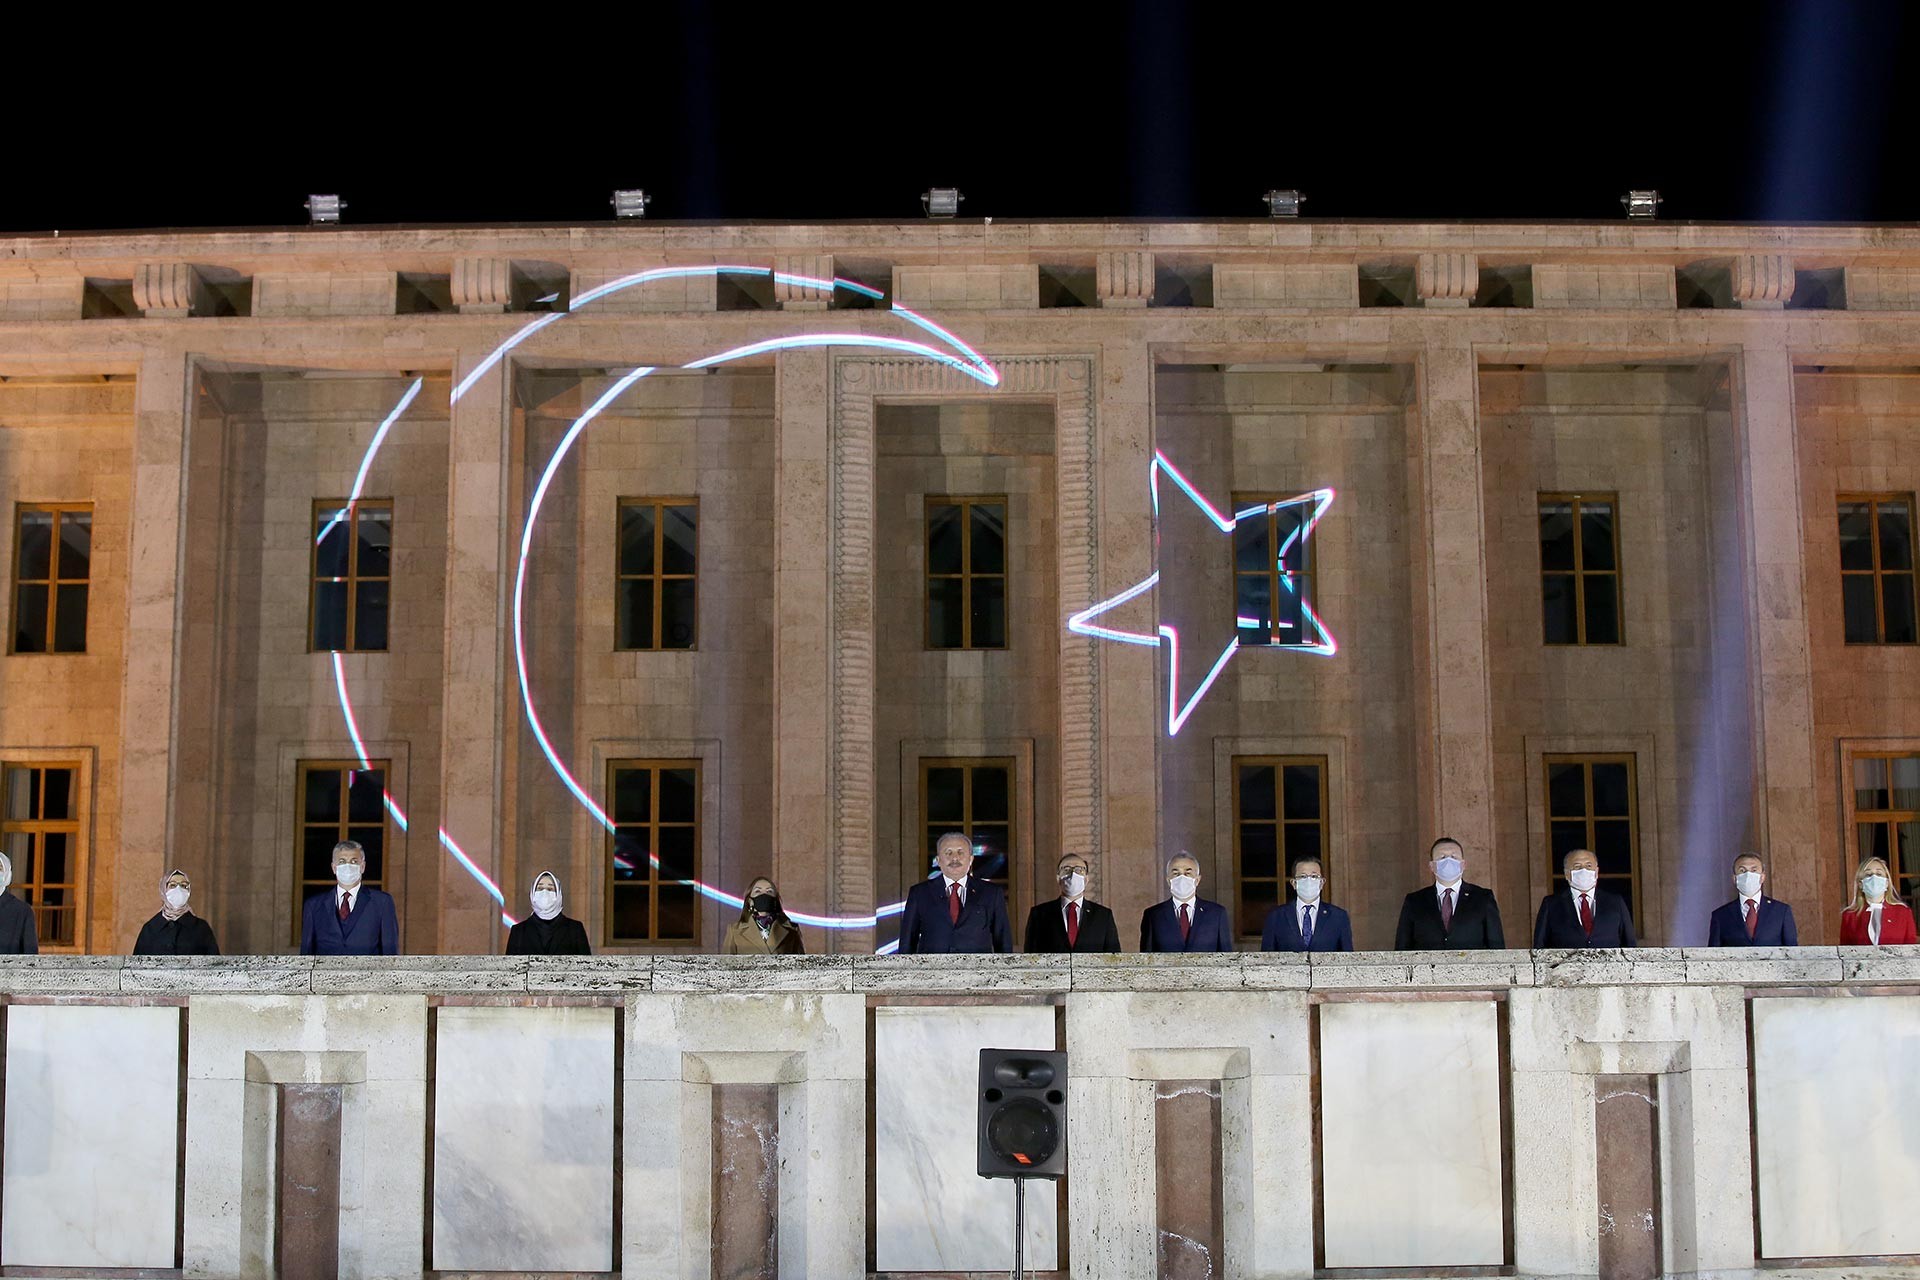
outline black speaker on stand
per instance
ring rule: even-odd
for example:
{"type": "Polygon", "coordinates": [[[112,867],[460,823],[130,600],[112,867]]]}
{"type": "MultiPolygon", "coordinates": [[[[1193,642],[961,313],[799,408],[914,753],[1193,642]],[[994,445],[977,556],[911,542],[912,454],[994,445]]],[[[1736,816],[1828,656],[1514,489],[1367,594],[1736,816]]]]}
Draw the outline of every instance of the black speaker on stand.
{"type": "Polygon", "coordinates": [[[1020,1280],[1024,1272],[1024,1184],[1034,1178],[1056,1180],[1065,1175],[1067,1150],[1067,1053],[1025,1049],[984,1049],[980,1051],[977,1144],[977,1171],[980,1177],[1013,1179],[1016,1187],[1014,1280],[1020,1280]]]}

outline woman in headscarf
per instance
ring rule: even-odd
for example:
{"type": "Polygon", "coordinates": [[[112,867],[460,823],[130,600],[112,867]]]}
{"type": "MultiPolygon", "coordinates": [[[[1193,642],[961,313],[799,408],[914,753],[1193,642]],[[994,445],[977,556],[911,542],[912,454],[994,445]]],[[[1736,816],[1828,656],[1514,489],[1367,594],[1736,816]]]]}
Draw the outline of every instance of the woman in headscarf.
{"type": "Polygon", "coordinates": [[[37,931],[35,914],[32,908],[18,897],[6,891],[12,879],[12,862],[6,854],[0,852],[0,954],[37,954],[37,931]]]}
{"type": "Polygon", "coordinates": [[[737,955],[805,954],[799,930],[781,907],[777,889],[769,879],[762,877],[752,882],[744,899],[739,919],[730,926],[723,942],[723,954],[737,955]]]}
{"type": "Polygon", "coordinates": [[[557,879],[550,871],[542,871],[533,881],[530,896],[533,914],[512,926],[507,943],[506,955],[591,955],[586,930],[581,922],[561,913],[562,896],[557,879]]]}
{"type": "Polygon", "coordinates": [[[176,869],[167,874],[161,885],[161,910],[144,924],[134,947],[133,955],[220,955],[214,934],[209,924],[188,909],[192,883],[184,872],[176,869]]]}

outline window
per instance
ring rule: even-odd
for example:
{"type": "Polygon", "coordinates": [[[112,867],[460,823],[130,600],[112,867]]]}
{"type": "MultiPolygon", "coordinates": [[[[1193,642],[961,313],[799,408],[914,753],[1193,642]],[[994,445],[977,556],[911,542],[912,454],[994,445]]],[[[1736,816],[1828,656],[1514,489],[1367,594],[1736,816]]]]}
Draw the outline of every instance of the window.
{"type": "Polygon", "coordinates": [[[1854,796],[1853,811],[1856,840],[1855,861],[1845,868],[1849,882],[1859,859],[1878,856],[1887,862],[1896,889],[1904,899],[1920,890],[1920,754],[1890,753],[1854,753],[1852,762],[1854,796]]]}
{"type": "Polygon", "coordinates": [[[1005,887],[1009,886],[1014,834],[1014,761],[1010,758],[922,758],[920,776],[920,803],[924,850],[923,874],[931,875],[937,865],[933,858],[939,836],[956,830],[971,838],[977,854],[972,874],[1005,887]]]}
{"type": "Polygon", "coordinates": [[[1310,503],[1290,502],[1278,495],[1234,494],[1234,511],[1245,514],[1236,521],[1233,537],[1236,633],[1241,646],[1302,645],[1316,640],[1316,630],[1308,624],[1315,598],[1311,543],[1304,530],[1315,508],[1310,503]]]}
{"type": "Polygon", "coordinates": [[[336,883],[331,863],[334,845],[345,840],[357,841],[364,848],[366,863],[362,885],[385,889],[384,856],[387,839],[386,782],[390,767],[388,761],[324,760],[299,762],[297,792],[300,818],[295,852],[297,875],[294,921],[297,931],[301,907],[309,896],[332,889],[336,883]]]}
{"type": "Polygon", "coordinates": [[[41,504],[19,506],[17,523],[12,651],[16,653],[82,653],[86,650],[92,507],[85,504],[41,504]]]}
{"type": "Polygon", "coordinates": [[[1551,645],[1612,645],[1622,643],[1616,497],[1612,495],[1562,494],[1540,494],[1538,504],[1544,643],[1551,645]]]}
{"type": "Polygon", "coordinates": [[[1581,756],[1547,755],[1545,766],[1551,884],[1556,892],[1567,889],[1561,865],[1564,854],[1581,847],[1595,853],[1599,864],[1599,886],[1617,892],[1628,901],[1636,920],[1640,918],[1637,890],[1637,815],[1635,756],[1629,754],[1581,756]]]}
{"type": "Polygon", "coordinates": [[[696,645],[697,500],[691,498],[623,499],[618,504],[618,535],[616,648],[623,650],[694,649],[696,645]]]}
{"type": "Polygon", "coordinates": [[[930,496],[926,501],[926,647],[930,649],[997,649],[1006,647],[1007,503],[1004,497],[959,498],[930,496]]]}
{"type": "Polygon", "coordinates": [[[606,940],[613,943],[691,943],[698,939],[698,897],[693,883],[699,879],[701,765],[699,760],[623,760],[609,763],[609,812],[614,826],[608,845],[606,940]]]}
{"type": "Polygon", "coordinates": [[[387,650],[390,600],[392,513],[391,501],[320,500],[314,504],[313,579],[310,606],[310,652],[371,652],[387,650]]]}
{"type": "Polygon", "coordinates": [[[62,764],[5,764],[0,789],[4,789],[4,818],[0,818],[0,841],[13,866],[12,888],[34,912],[38,939],[41,947],[74,947],[78,945],[79,827],[78,765],[62,764]]]}
{"type": "Polygon", "coordinates": [[[1920,638],[1920,627],[1916,626],[1915,583],[1911,495],[1842,496],[1838,509],[1845,643],[1850,644],[1913,644],[1920,638]]]}
{"type": "Polygon", "coordinates": [[[1242,756],[1233,758],[1234,879],[1241,937],[1260,936],[1269,910],[1291,898],[1286,881],[1295,860],[1308,857],[1321,858],[1323,873],[1331,870],[1327,863],[1327,768],[1324,756],[1242,756]]]}

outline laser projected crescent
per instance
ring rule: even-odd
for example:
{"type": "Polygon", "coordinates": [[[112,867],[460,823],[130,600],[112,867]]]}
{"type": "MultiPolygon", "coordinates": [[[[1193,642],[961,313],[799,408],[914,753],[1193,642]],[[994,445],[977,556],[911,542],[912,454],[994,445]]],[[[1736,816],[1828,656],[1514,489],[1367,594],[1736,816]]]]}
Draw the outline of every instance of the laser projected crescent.
{"type": "MultiPolygon", "coordinates": [[[[528,672],[522,608],[534,527],[557,468],[588,425],[637,381],[658,370],[644,365],[622,376],[574,421],[554,450],[533,491],[520,542],[512,609],[516,671],[528,724],[543,755],[569,793],[608,831],[614,830],[609,816],[577,782],[549,740],[539,716],[528,672]]],[[[905,338],[861,333],[819,333],[792,335],[740,345],[687,363],[681,369],[702,369],[771,352],[812,347],[853,346],[897,352],[945,364],[991,388],[1000,385],[999,370],[961,339],[924,316],[896,304],[887,312],[934,336],[945,348],[905,338]]],[[[856,281],[794,275],[764,267],[720,265],[648,269],[611,281],[572,299],[568,311],[546,315],[527,323],[499,345],[454,387],[448,403],[455,404],[518,345],[535,333],[616,292],[660,280],[724,274],[769,277],[775,282],[830,292],[844,290],[878,301],[885,295],[856,281]]],[[[350,498],[319,535],[351,515],[373,461],[395,421],[419,394],[423,380],[416,378],[374,435],[360,463],[350,498]]],[[[438,832],[439,843],[502,909],[502,923],[516,924],[498,885],[472,859],[443,825],[438,832]]],[[[789,912],[794,921],[822,929],[872,928],[882,918],[899,914],[904,904],[891,903],[863,916],[834,916],[789,912]]],[[[360,735],[340,655],[333,653],[335,681],[343,718],[356,754],[364,767],[372,767],[360,735]]],[[[698,880],[674,880],[725,906],[742,907],[744,899],[698,880]]],[[[384,804],[404,833],[407,817],[388,793],[384,804]]],[[[658,854],[648,852],[648,863],[659,868],[658,854]]]]}

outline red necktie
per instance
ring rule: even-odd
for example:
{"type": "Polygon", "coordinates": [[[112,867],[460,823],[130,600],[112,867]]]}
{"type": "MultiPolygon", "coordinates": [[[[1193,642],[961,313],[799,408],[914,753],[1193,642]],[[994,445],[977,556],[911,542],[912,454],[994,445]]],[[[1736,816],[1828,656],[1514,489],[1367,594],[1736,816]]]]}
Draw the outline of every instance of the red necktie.
{"type": "Polygon", "coordinates": [[[1180,926],[1183,942],[1187,941],[1190,935],[1191,927],[1189,912],[1189,906],[1182,904],[1179,909],[1180,926]]]}
{"type": "Polygon", "coordinates": [[[1579,908],[1580,919],[1584,932],[1590,937],[1593,930],[1593,912],[1589,896],[1584,893],[1580,895],[1579,908]]]}
{"type": "Polygon", "coordinates": [[[1756,936],[1757,928],[1757,904],[1753,901],[1748,901],[1745,905],[1744,921],[1747,934],[1750,940],[1756,936]]]}
{"type": "Polygon", "coordinates": [[[1442,920],[1443,932],[1450,932],[1454,914],[1453,905],[1453,891],[1450,887],[1443,890],[1440,912],[1442,920]]]}
{"type": "Polygon", "coordinates": [[[950,881],[948,889],[950,923],[957,924],[961,913],[961,903],[958,884],[950,881]]]}
{"type": "Polygon", "coordinates": [[[343,892],[340,897],[338,907],[338,919],[343,924],[349,919],[350,911],[349,894],[343,892]]]}
{"type": "Polygon", "coordinates": [[[1077,902],[1069,901],[1066,907],[1066,925],[1067,935],[1070,947],[1076,944],[1079,928],[1079,910],[1077,902]]]}

